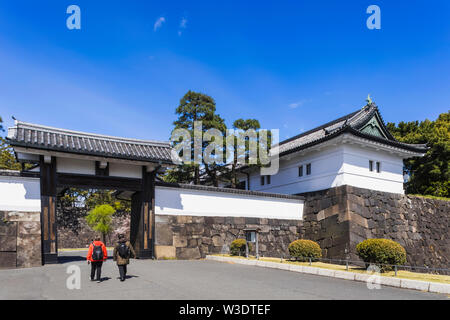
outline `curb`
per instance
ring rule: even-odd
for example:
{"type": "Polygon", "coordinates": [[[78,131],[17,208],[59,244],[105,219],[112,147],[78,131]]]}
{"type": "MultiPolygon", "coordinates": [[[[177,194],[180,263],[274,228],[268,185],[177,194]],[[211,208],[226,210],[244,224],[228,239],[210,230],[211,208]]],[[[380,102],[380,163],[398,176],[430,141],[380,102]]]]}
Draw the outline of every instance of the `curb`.
{"type": "MultiPolygon", "coordinates": [[[[256,266],[303,273],[356,281],[365,282],[369,280],[373,276],[369,274],[357,273],[321,268],[290,264],[266,261],[241,259],[228,257],[207,255],[205,259],[207,260],[223,262],[232,262],[238,264],[256,266]]],[[[379,284],[386,286],[409,289],[434,293],[450,294],[450,284],[414,280],[399,278],[385,277],[381,276],[379,284]]]]}

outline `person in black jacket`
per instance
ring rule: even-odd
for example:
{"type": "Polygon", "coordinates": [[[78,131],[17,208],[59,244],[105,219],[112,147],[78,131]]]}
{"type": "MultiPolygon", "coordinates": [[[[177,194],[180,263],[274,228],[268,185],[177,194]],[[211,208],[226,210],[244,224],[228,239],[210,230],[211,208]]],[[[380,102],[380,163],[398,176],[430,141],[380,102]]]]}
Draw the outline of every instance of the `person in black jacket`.
{"type": "Polygon", "coordinates": [[[123,234],[119,234],[118,237],[119,240],[117,244],[114,249],[113,256],[113,260],[116,261],[119,269],[120,281],[124,281],[126,276],[127,270],[127,266],[129,263],[129,258],[136,258],[135,252],[130,242],[125,240],[125,236],[123,234]]]}

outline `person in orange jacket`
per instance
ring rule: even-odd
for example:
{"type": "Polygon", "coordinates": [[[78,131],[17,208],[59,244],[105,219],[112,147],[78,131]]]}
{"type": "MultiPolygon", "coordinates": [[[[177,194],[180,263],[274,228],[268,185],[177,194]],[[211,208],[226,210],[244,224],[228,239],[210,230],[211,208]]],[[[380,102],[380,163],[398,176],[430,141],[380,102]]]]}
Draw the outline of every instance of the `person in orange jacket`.
{"type": "Polygon", "coordinates": [[[101,269],[103,262],[107,260],[107,251],[106,247],[102,241],[100,241],[100,237],[96,237],[92,243],[90,244],[88,252],[87,257],[88,264],[91,263],[91,281],[94,281],[95,274],[97,274],[97,283],[101,283],[101,269]]]}

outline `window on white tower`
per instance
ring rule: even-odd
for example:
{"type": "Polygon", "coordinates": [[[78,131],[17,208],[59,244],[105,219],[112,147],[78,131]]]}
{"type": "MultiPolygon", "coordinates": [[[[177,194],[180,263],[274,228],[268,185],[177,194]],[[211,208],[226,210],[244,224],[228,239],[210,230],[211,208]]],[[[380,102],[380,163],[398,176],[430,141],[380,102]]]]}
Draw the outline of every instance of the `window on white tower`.
{"type": "Polygon", "coordinates": [[[369,171],[371,171],[372,173],[373,169],[373,161],[371,160],[369,160],[369,171]]]}

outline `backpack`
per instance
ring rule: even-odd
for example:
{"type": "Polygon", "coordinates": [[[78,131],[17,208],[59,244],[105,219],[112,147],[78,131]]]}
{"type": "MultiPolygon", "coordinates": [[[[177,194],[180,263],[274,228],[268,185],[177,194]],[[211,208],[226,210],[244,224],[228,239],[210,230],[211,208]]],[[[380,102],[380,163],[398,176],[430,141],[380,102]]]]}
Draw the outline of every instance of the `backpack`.
{"type": "Polygon", "coordinates": [[[127,246],[125,242],[120,242],[118,246],[118,252],[121,258],[126,259],[128,259],[130,255],[130,250],[128,246],[127,246]]]}
{"type": "Polygon", "coordinates": [[[92,243],[93,247],[92,258],[93,261],[102,261],[103,259],[103,253],[102,246],[100,245],[97,246],[92,243]]]}

